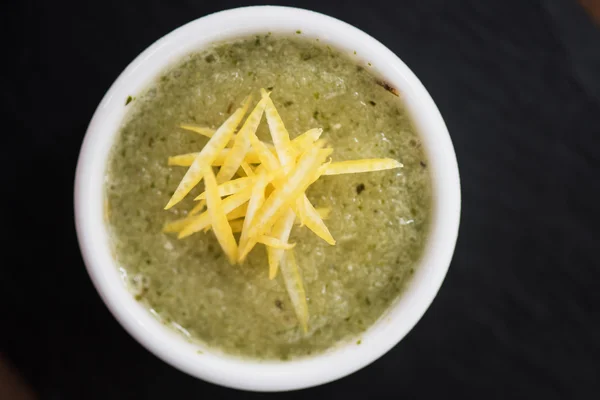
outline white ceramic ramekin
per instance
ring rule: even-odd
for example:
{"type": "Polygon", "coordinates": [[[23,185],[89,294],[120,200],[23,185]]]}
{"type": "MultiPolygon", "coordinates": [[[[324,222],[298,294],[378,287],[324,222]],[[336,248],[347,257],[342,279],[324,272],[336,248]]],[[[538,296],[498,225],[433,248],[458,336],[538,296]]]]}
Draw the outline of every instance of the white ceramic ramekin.
{"type": "Polygon", "coordinates": [[[87,130],[78,161],[75,186],[75,211],[78,240],[88,271],[97,290],[112,313],[128,332],[155,355],[184,372],[207,381],[234,388],[259,391],[280,391],[304,388],[325,383],[345,376],[371,363],[396,345],[418,321],[434,299],[448,270],[457,237],[460,212],[460,187],[458,169],[454,151],[446,126],[434,102],[419,80],[399,58],[375,39],[354,27],[331,17],[305,10],[283,7],[262,6],[233,9],[206,16],[179,28],[160,39],[139,55],[117,79],[100,103],[87,130]],[[201,49],[212,42],[258,34],[292,34],[299,30],[307,37],[318,37],[321,41],[351,54],[355,51],[365,65],[368,61],[393,86],[399,89],[421,135],[427,154],[433,181],[433,218],[426,250],[409,288],[387,313],[361,337],[361,345],[351,344],[340,346],[329,352],[308,358],[282,362],[246,360],[215,353],[206,348],[200,355],[198,345],[190,343],[178,334],[162,325],[128,292],[121,279],[110,249],[108,234],[103,218],[103,186],[108,155],[125,113],[124,101],[128,96],[139,92],[166,67],[192,51],[201,49]]]}

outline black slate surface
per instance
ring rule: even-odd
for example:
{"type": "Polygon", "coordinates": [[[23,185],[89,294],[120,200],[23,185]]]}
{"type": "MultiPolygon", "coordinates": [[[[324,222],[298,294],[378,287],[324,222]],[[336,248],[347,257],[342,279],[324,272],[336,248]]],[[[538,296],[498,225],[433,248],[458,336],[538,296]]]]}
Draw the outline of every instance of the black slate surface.
{"type": "MultiPolygon", "coordinates": [[[[338,17],[373,35],[401,57],[420,78],[440,108],[452,136],[461,170],[463,213],[457,249],[448,276],[435,302],[415,329],[387,355],[354,375],[318,388],[290,393],[285,397],[432,398],[451,395],[466,398],[600,398],[600,264],[598,260],[600,211],[600,28],[572,1],[407,0],[394,2],[298,1],[293,4],[338,17]]],[[[225,389],[189,377],[158,360],[128,336],[104,306],[85,272],[75,238],[72,205],[72,187],[78,151],[89,120],[102,96],[123,68],[144,48],[179,25],[206,14],[247,2],[153,1],[52,2],[23,1],[2,5],[4,54],[1,95],[4,234],[0,285],[1,313],[0,348],[43,399],[74,399],[255,398],[263,395],[225,389]]]]}

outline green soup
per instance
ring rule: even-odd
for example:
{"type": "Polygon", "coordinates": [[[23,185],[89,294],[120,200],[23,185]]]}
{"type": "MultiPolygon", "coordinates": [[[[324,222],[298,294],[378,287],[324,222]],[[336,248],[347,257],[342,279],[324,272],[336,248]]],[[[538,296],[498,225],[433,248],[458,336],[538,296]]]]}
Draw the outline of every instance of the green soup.
{"type": "MultiPolygon", "coordinates": [[[[218,44],[200,53],[190,54],[169,69],[141,93],[127,100],[128,115],[114,144],[106,177],[107,214],[115,256],[133,293],[161,322],[214,349],[238,356],[266,359],[285,359],[318,353],[348,339],[359,343],[360,334],[382,316],[407,285],[424,248],[431,211],[430,179],[420,140],[399,97],[369,71],[370,66],[360,67],[354,59],[312,39],[264,36],[218,44]],[[306,193],[315,206],[332,209],[326,222],[338,245],[330,246],[306,228],[294,227],[290,241],[297,243],[295,250],[304,281],[310,315],[308,334],[301,330],[281,277],[269,281],[265,247],[256,247],[243,265],[230,266],[213,233],[199,233],[182,240],[161,231],[165,222],[183,217],[193,205],[192,198],[204,190],[202,183],[183,202],[168,211],[162,210],[187,168],[166,166],[168,156],[201,150],[207,139],[176,127],[184,122],[217,128],[250,92],[257,98],[260,87],[268,88],[292,138],[313,127],[323,127],[323,137],[334,148],[333,161],[367,158],[395,158],[405,165],[398,170],[321,177],[306,193]]],[[[257,136],[268,141],[267,123],[263,119],[257,136]]]]}

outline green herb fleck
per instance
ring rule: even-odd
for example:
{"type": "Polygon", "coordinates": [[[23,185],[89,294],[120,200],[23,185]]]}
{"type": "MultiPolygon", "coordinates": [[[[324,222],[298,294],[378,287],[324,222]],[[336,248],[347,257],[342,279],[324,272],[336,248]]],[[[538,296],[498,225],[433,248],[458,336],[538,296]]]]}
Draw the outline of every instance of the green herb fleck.
{"type": "Polygon", "coordinates": [[[133,97],[132,96],[128,96],[125,103],[126,106],[133,101],[133,97]]]}
{"type": "Polygon", "coordinates": [[[260,46],[261,43],[260,38],[259,36],[256,36],[255,42],[255,46],[260,46]]]}
{"type": "Polygon", "coordinates": [[[357,53],[355,50],[354,52],[353,52],[355,56],[357,53]]]}
{"type": "Polygon", "coordinates": [[[197,350],[197,354],[202,355],[204,354],[203,351],[199,350],[197,350]]]}
{"type": "Polygon", "coordinates": [[[304,61],[311,60],[309,59],[313,58],[313,55],[309,53],[305,53],[301,55],[301,59],[304,61]]]}
{"type": "Polygon", "coordinates": [[[296,33],[296,34],[300,34],[303,32],[301,30],[297,30],[296,33]]]}
{"type": "Polygon", "coordinates": [[[313,95],[316,100],[318,100],[320,97],[320,93],[318,92],[314,92],[313,95]]]}
{"type": "Polygon", "coordinates": [[[358,345],[360,345],[362,342],[360,339],[355,343],[358,345]]]}
{"type": "Polygon", "coordinates": [[[318,120],[319,116],[319,111],[315,110],[313,113],[313,118],[317,120],[318,120]]]}

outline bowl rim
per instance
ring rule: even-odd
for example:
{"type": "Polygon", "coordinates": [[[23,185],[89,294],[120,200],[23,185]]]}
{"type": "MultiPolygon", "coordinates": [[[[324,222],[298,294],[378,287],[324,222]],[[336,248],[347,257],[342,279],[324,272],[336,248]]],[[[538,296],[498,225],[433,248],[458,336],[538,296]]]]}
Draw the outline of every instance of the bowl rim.
{"type": "Polygon", "coordinates": [[[459,173],[453,146],[448,131],[440,113],[428,92],[411,70],[393,53],[378,41],[357,28],[330,16],[303,9],[277,6],[252,6],[227,10],[208,15],[186,24],[159,39],[132,61],[112,85],[100,103],[88,127],[78,158],[74,190],[74,202],[77,236],[86,268],[95,287],[110,311],[131,336],[159,358],[186,373],[209,382],[232,388],[257,391],[284,391],[305,388],[330,382],[355,372],[379,358],[397,344],[416,324],[434,299],[447,273],[457,239],[461,206],[459,173]],[[145,86],[175,60],[212,42],[261,33],[291,34],[300,29],[306,37],[319,37],[322,41],[342,50],[349,51],[353,47],[359,54],[359,60],[372,62],[378,73],[399,89],[423,141],[432,178],[433,196],[432,221],[424,255],[407,289],[378,322],[363,333],[361,346],[347,343],[319,355],[282,362],[241,359],[217,352],[186,340],[183,336],[164,326],[136,301],[122,282],[118,266],[111,253],[106,226],[103,219],[103,184],[108,153],[125,114],[124,98],[145,86]]]}

